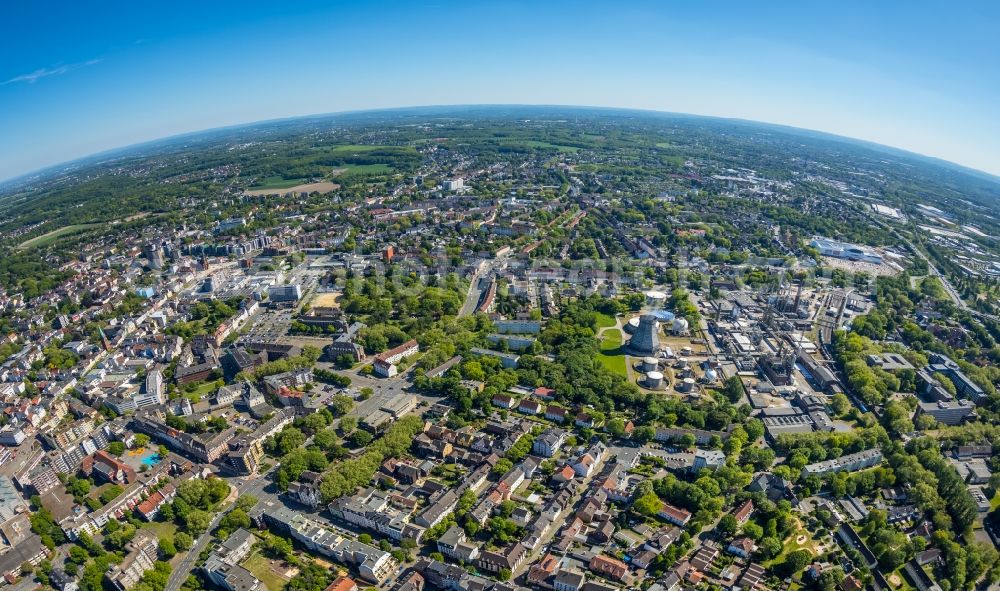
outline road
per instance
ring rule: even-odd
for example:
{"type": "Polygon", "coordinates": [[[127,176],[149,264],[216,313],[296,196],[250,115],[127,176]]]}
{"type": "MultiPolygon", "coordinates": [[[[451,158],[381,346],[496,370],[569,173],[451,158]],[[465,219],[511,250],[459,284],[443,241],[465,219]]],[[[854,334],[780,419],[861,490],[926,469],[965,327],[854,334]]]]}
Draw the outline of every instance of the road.
{"type": "MultiPolygon", "coordinates": [[[[219,511],[213,518],[208,529],[196,539],[194,543],[183,559],[172,572],[165,587],[165,591],[178,591],[187,578],[191,574],[200,555],[212,538],[211,532],[217,528],[222,518],[229,511],[219,511]]],[[[251,478],[244,477],[238,478],[224,478],[237,490],[237,497],[252,495],[261,500],[272,497],[276,500],[278,495],[263,490],[270,484],[269,474],[278,467],[276,463],[266,472],[251,478]]]]}
{"type": "Polygon", "coordinates": [[[564,510],[560,512],[552,526],[540,539],[538,543],[521,565],[514,569],[511,579],[516,579],[528,570],[545,552],[551,540],[562,528],[568,517],[578,511],[582,503],[584,495],[588,489],[593,478],[604,469],[605,465],[613,458],[609,455],[601,464],[595,467],[591,474],[583,479],[576,489],[573,497],[564,510]]]}
{"type": "Polygon", "coordinates": [[[211,533],[218,525],[225,513],[226,512],[219,512],[213,518],[208,529],[200,536],[199,536],[183,559],[172,572],[165,587],[165,591],[178,591],[191,573],[192,575],[195,564],[201,553],[212,538],[211,533]]]}

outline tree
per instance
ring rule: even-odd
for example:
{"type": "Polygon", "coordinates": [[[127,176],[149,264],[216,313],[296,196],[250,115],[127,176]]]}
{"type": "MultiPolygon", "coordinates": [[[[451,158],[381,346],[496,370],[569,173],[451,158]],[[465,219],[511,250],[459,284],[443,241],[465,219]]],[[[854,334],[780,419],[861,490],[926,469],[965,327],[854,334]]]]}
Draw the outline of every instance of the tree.
{"type": "Polygon", "coordinates": [[[851,407],[850,399],[843,393],[836,393],[831,399],[831,408],[837,417],[842,417],[850,411],[851,407]]]}
{"type": "Polygon", "coordinates": [[[200,535],[207,530],[211,523],[212,515],[206,511],[199,509],[193,509],[186,515],[184,526],[187,532],[194,536],[200,535]]]}
{"type": "Polygon", "coordinates": [[[137,433],[134,437],[134,442],[137,447],[143,448],[150,444],[150,437],[143,433],[137,433]]]}
{"type": "Polygon", "coordinates": [[[663,504],[655,492],[649,492],[637,498],[633,503],[632,508],[638,513],[649,516],[656,515],[661,509],[663,504]]]}
{"type": "Polygon", "coordinates": [[[761,438],[764,434],[764,426],[762,420],[755,418],[749,418],[742,426],[748,437],[748,441],[755,442],[761,438]]]}
{"type": "Polygon", "coordinates": [[[236,500],[235,507],[244,511],[248,511],[258,503],[258,498],[253,495],[242,495],[236,500]]]}
{"type": "Polygon", "coordinates": [[[118,441],[114,441],[109,443],[107,449],[108,453],[118,457],[122,456],[125,452],[126,448],[123,442],[118,441]]]}
{"type": "Polygon", "coordinates": [[[341,419],[340,426],[340,430],[342,434],[349,434],[357,428],[358,424],[358,418],[353,416],[345,416],[341,419]]]}
{"type": "Polygon", "coordinates": [[[780,554],[782,549],[781,541],[775,537],[768,536],[759,541],[757,553],[765,559],[770,559],[780,554]]]}
{"type": "Polygon", "coordinates": [[[763,528],[755,522],[749,521],[742,526],[742,533],[746,536],[756,541],[760,541],[764,534],[763,528]]]}
{"type": "Polygon", "coordinates": [[[812,560],[812,555],[807,549],[800,549],[789,553],[779,568],[784,572],[786,576],[791,576],[801,572],[812,560]]]}
{"type": "Polygon", "coordinates": [[[225,515],[220,522],[220,526],[229,531],[234,531],[240,528],[247,528],[251,526],[251,521],[246,511],[240,508],[235,508],[225,515]]]}
{"type": "Polygon", "coordinates": [[[192,547],[193,541],[192,537],[188,534],[184,532],[177,532],[174,537],[174,542],[176,549],[183,551],[192,547]]]}
{"type": "Polygon", "coordinates": [[[617,417],[608,420],[606,428],[609,434],[616,438],[620,438],[625,433],[625,423],[624,419],[617,417]]]}
{"type": "Polygon", "coordinates": [[[743,385],[741,379],[737,376],[732,376],[725,381],[722,391],[727,400],[731,403],[735,404],[743,399],[744,393],[743,385]]]}
{"type": "Polygon", "coordinates": [[[513,468],[513,464],[510,460],[505,458],[501,458],[494,466],[492,470],[493,474],[501,475],[505,474],[513,468]]]}
{"type": "Polygon", "coordinates": [[[171,558],[178,552],[173,539],[168,537],[166,538],[160,538],[158,546],[159,554],[164,558],[169,560],[171,558]]]}
{"type": "Polygon", "coordinates": [[[348,438],[355,447],[364,447],[370,444],[374,438],[368,431],[362,430],[355,430],[348,438]]]}
{"type": "Polygon", "coordinates": [[[715,530],[725,537],[729,537],[736,533],[739,525],[735,517],[730,512],[721,518],[715,530]]]}
{"type": "Polygon", "coordinates": [[[656,432],[654,428],[648,425],[644,425],[636,428],[633,433],[633,439],[640,444],[645,444],[654,439],[656,432]]]}

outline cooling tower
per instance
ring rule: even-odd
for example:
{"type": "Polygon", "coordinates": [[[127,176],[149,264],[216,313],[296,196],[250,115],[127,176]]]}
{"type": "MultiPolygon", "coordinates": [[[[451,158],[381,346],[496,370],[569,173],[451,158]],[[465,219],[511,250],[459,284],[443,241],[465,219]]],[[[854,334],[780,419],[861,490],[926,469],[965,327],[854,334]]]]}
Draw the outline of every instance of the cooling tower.
{"type": "Polygon", "coordinates": [[[647,354],[654,354],[659,350],[658,329],[658,323],[656,317],[651,314],[642,314],[639,319],[639,324],[630,340],[628,345],[630,350],[636,353],[647,354]]]}

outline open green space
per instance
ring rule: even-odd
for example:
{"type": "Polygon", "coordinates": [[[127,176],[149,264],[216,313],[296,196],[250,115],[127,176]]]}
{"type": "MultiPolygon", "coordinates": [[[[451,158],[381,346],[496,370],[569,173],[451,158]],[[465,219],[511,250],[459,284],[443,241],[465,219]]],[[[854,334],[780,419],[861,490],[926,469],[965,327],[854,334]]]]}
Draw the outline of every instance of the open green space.
{"type": "Polygon", "coordinates": [[[814,557],[820,554],[820,543],[813,539],[812,535],[799,521],[799,527],[783,541],[781,553],[770,560],[763,562],[762,565],[766,568],[782,563],[788,554],[801,549],[808,550],[814,557]]]}
{"type": "Polygon", "coordinates": [[[604,313],[598,312],[594,312],[597,318],[597,322],[598,328],[608,328],[616,326],[616,319],[612,316],[604,313]]]}
{"type": "Polygon", "coordinates": [[[272,566],[272,562],[264,556],[255,550],[243,563],[243,567],[249,571],[264,584],[269,591],[282,591],[288,583],[288,579],[277,573],[272,566]]]}
{"type": "Polygon", "coordinates": [[[605,331],[601,336],[599,352],[597,356],[599,361],[610,371],[617,373],[627,378],[626,360],[622,349],[622,338],[621,331],[614,329],[605,331]]]}
{"type": "Polygon", "coordinates": [[[143,524],[142,529],[154,532],[158,539],[173,538],[178,528],[177,524],[172,521],[167,521],[163,522],[157,521],[147,523],[143,524]]]}
{"type": "Polygon", "coordinates": [[[30,239],[25,241],[18,246],[19,249],[24,249],[48,246],[56,241],[61,237],[93,228],[102,224],[77,224],[62,227],[42,235],[30,239]]]}
{"type": "Polygon", "coordinates": [[[218,383],[214,380],[209,380],[197,385],[194,389],[189,391],[185,388],[183,389],[185,397],[189,398],[193,404],[211,395],[218,389],[218,383]]]}
{"type": "Polygon", "coordinates": [[[555,144],[543,141],[533,140],[515,139],[503,139],[499,141],[503,145],[531,148],[541,148],[554,149],[560,152],[567,153],[574,153],[580,150],[578,147],[555,144]]]}
{"type": "Polygon", "coordinates": [[[393,168],[386,164],[365,164],[361,165],[346,165],[341,167],[342,169],[336,176],[342,177],[349,176],[373,175],[386,174],[393,172],[393,168]]]}
{"type": "Polygon", "coordinates": [[[293,187],[307,182],[307,179],[302,178],[292,179],[285,179],[280,176],[271,176],[263,179],[263,182],[253,186],[252,189],[284,189],[293,187]]]}

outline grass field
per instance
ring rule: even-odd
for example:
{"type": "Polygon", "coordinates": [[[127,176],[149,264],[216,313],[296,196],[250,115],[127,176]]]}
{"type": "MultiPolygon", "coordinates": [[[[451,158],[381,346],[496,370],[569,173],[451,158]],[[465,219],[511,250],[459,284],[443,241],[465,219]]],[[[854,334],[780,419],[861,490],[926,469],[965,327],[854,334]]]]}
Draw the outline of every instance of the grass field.
{"type": "Polygon", "coordinates": [[[142,529],[154,532],[158,539],[169,538],[173,538],[178,528],[174,522],[161,522],[155,521],[143,524],[142,529]]]}
{"type": "Polygon", "coordinates": [[[297,179],[285,179],[280,176],[271,176],[263,179],[263,182],[253,187],[255,189],[286,189],[303,184],[308,180],[303,178],[297,179]]]}
{"type": "Polygon", "coordinates": [[[102,224],[76,224],[62,227],[42,235],[27,240],[18,246],[19,249],[24,249],[47,246],[53,243],[61,237],[71,234],[100,226],[102,224]]]}
{"type": "Polygon", "coordinates": [[[243,566],[262,582],[266,586],[269,591],[282,591],[285,587],[289,579],[276,572],[272,565],[272,561],[255,551],[244,561],[243,566]]]}
{"type": "Polygon", "coordinates": [[[655,144],[656,147],[661,148],[670,148],[674,146],[671,143],[667,142],[659,142],[655,144]]]}
{"type": "Polygon", "coordinates": [[[372,175],[387,174],[393,172],[394,169],[390,166],[385,164],[366,164],[364,165],[348,165],[344,166],[341,172],[337,176],[342,177],[360,175],[372,175]]]}
{"type": "Polygon", "coordinates": [[[604,313],[596,312],[598,328],[608,328],[616,326],[616,319],[613,317],[604,313]]]}
{"type": "Polygon", "coordinates": [[[624,377],[627,377],[626,359],[621,347],[622,343],[622,332],[616,329],[611,329],[602,333],[600,341],[600,350],[598,354],[598,359],[607,369],[624,377]]]}
{"type": "Polygon", "coordinates": [[[218,389],[216,382],[214,380],[210,380],[198,385],[192,392],[183,391],[184,396],[192,400],[192,403],[199,401],[209,396],[218,389]]]}

